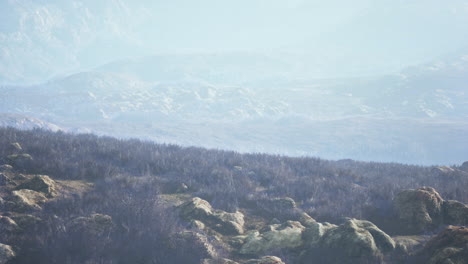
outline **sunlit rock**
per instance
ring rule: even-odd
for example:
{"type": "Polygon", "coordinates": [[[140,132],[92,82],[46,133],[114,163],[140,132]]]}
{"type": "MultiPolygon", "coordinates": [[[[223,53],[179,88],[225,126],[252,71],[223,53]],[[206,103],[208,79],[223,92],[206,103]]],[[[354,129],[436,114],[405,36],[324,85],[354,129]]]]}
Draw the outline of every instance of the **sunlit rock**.
{"type": "Polygon", "coordinates": [[[48,197],[53,197],[57,195],[55,180],[54,182],[49,176],[43,175],[35,175],[32,179],[25,182],[17,187],[16,189],[28,189],[43,193],[48,197]]]}
{"type": "Polygon", "coordinates": [[[9,205],[11,207],[10,210],[20,212],[28,211],[33,210],[38,210],[42,209],[40,206],[48,200],[44,194],[32,190],[26,189],[18,190],[12,192],[12,194],[9,205]]]}

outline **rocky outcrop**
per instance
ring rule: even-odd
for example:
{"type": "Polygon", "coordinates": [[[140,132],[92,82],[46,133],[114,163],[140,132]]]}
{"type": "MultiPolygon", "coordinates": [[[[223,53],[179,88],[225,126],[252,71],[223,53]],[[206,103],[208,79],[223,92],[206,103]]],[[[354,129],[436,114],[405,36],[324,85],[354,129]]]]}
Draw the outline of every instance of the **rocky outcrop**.
{"type": "Polygon", "coordinates": [[[444,201],[442,206],[443,218],[443,222],[447,224],[456,225],[468,225],[468,206],[460,202],[452,200],[447,200],[449,201],[444,201]]]}
{"type": "Polygon", "coordinates": [[[424,263],[433,264],[468,264],[468,228],[464,227],[449,226],[433,238],[425,245],[424,250],[420,254],[421,257],[424,258],[424,263]]]}
{"type": "Polygon", "coordinates": [[[108,215],[100,214],[93,214],[88,217],[79,217],[72,220],[68,226],[71,231],[76,232],[85,232],[89,234],[96,235],[101,235],[110,232],[113,227],[112,217],[108,215]]]}
{"type": "Polygon", "coordinates": [[[240,254],[251,255],[259,255],[269,250],[276,249],[296,248],[303,245],[302,234],[305,228],[300,222],[292,221],[288,221],[282,224],[270,225],[259,232],[255,231],[251,232],[246,236],[243,244],[240,250],[240,254]]]}
{"type": "Polygon", "coordinates": [[[43,194],[35,191],[26,189],[21,190],[13,191],[8,206],[11,211],[22,212],[34,210],[38,210],[42,209],[40,206],[48,200],[43,194]]]}
{"type": "Polygon", "coordinates": [[[181,216],[188,220],[198,220],[202,222],[209,227],[217,231],[222,234],[227,235],[236,235],[243,234],[244,230],[244,215],[240,212],[230,213],[220,210],[214,210],[210,204],[206,201],[200,198],[196,197],[187,202],[181,205],[180,210],[181,216]]]}
{"type": "Polygon", "coordinates": [[[0,243],[0,264],[5,264],[10,260],[16,256],[16,255],[11,246],[3,244],[0,243]]]}
{"type": "Polygon", "coordinates": [[[444,200],[435,189],[428,187],[424,187],[416,190],[404,190],[397,195],[394,201],[394,207],[398,217],[399,224],[401,227],[401,233],[408,234],[420,234],[426,231],[434,230],[442,224],[451,225],[468,225],[468,206],[460,202],[452,200],[444,200]]]}
{"type": "Polygon", "coordinates": [[[303,240],[305,241],[306,247],[310,248],[314,248],[319,246],[323,236],[327,232],[332,229],[334,229],[338,227],[336,225],[325,222],[326,223],[317,223],[319,222],[311,223],[309,221],[309,224],[303,233],[303,240]]]}
{"type": "Polygon", "coordinates": [[[33,178],[25,182],[17,187],[17,189],[28,189],[43,193],[48,197],[53,197],[57,194],[55,182],[48,176],[44,175],[35,175],[33,178]]]}
{"type": "Polygon", "coordinates": [[[442,223],[442,208],[443,200],[437,191],[430,187],[424,187],[414,190],[405,190],[399,193],[394,200],[394,207],[399,219],[398,219],[402,226],[403,232],[410,234],[418,234],[436,227],[442,223]]]}
{"type": "Polygon", "coordinates": [[[392,238],[372,223],[367,221],[352,219],[348,219],[345,223],[335,228],[332,228],[325,233],[320,243],[320,247],[334,251],[343,256],[351,260],[357,258],[370,259],[374,257],[378,257],[395,249],[395,243],[392,238]]]}
{"type": "Polygon", "coordinates": [[[0,234],[4,234],[13,233],[19,231],[20,229],[16,222],[12,219],[10,217],[4,216],[0,216],[0,234]]]}
{"type": "Polygon", "coordinates": [[[265,256],[259,259],[248,260],[245,264],[285,264],[280,258],[273,256],[265,256]]]}

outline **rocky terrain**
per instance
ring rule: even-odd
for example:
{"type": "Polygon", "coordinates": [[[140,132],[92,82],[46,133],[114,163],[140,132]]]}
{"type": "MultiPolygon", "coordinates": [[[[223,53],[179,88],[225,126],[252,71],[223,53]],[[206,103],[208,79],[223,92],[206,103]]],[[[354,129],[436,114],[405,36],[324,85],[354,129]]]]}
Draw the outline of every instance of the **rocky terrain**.
{"type": "Polygon", "coordinates": [[[277,185],[273,179],[286,172],[284,166],[297,171],[289,176],[290,180],[300,180],[298,160],[281,157],[265,156],[255,158],[239,155],[245,161],[228,165],[236,154],[201,150],[204,162],[212,163],[216,166],[201,163],[193,156],[187,160],[181,157],[195,150],[183,149],[175,151],[174,146],[163,146],[157,151],[148,149],[156,147],[134,141],[120,141],[37,131],[33,132],[4,129],[0,151],[3,164],[0,169],[0,263],[55,263],[181,263],[270,264],[291,263],[467,263],[467,242],[468,205],[452,198],[466,200],[468,196],[464,187],[468,178],[467,162],[457,167],[411,168],[396,164],[389,171],[384,173],[386,164],[379,164],[380,174],[391,173],[401,184],[379,181],[378,185],[372,184],[372,169],[365,169],[369,175],[355,175],[360,183],[347,184],[345,188],[354,190],[347,195],[347,199],[360,204],[354,212],[344,210],[338,187],[327,189],[326,185],[335,184],[330,169],[339,177],[352,174],[369,165],[348,161],[302,167],[309,181],[321,180],[313,194],[304,190],[299,193],[319,203],[308,202],[287,188],[297,188],[293,182],[277,185]],[[357,194],[376,191],[380,185],[396,193],[383,200],[377,196],[361,196],[357,194]],[[270,159],[283,163],[280,175],[275,166],[256,169],[252,162],[265,163],[270,159]],[[73,150],[57,161],[53,153],[60,151],[74,145],[73,150]],[[120,144],[132,144],[139,152],[112,147],[120,144]],[[83,159],[91,149],[97,156],[88,160],[83,159]],[[332,218],[321,204],[338,213],[332,218]],[[209,169],[198,178],[196,171],[202,168],[209,169]],[[412,182],[411,186],[422,186],[415,188],[404,188],[404,182],[412,182]],[[444,194],[431,187],[423,187],[426,182],[442,190],[444,194]],[[174,161],[179,164],[178,168],[168,164],[174,161]],[[93,149],[92,144],[101,145],[98,149],[93,149]],[[347,164],[345,172],[338,168],[347,164]],[[418,178],[418,171],[426,175],[418,178]],[[403,170],[414,171],[406,175],[403,170]],[[447,185],[452,180],[456,185],[447,185]]]}

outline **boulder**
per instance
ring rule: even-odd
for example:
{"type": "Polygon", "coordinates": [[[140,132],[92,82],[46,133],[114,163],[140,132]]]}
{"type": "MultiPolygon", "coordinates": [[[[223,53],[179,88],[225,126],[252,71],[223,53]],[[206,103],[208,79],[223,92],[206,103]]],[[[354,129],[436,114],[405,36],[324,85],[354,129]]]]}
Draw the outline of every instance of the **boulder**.
{"type": "Polygon", "coordinates": [[[392,238],[385,233],[372,223],[368,221],[349,219],[344,223],[336,228],[332,228],[325,233],[320,243],[320,247],[325,249],[329,252],[336,252],[336,256],[340,256],[347,260],[359,262],[360,259],[367,260],[381,257],[385,253],[392,252],[395,248],[395,243],[392,238]]]}
{"type": "Polygon", "coordinates": [[[11,171],[13,170],[13,167],[11,165],[7,164],[4,164],[0,166],[0,172],[11,171]]]}
{"type": "Polygon", "coordinates": [[[305,228],[300,222],[294,221],[288,221],[282,224],[269,225],[260,232],[254,231],[247,235],[241,248],[239,253],[246,255],[258,255],[270,250],[277,249],[296,248],[303,245],[302,234],[305,228]]]}
{"type": "Polygon", "coordinates": [[[10,260],[16,256],[16,255],[11,246],[0,243],[0,264],[5,264],[10,260]]]}
{"type": "Polygon", "coordinates": [[[222,234],[227,235],[238,235],[244,232],[243,228],[244,224],[244,215],[240,212],[230,213],[220,210],[214,210],[208,202],[200,198],[196,197],[185,203],[180,206],[180,210],[181,216],[188,220],[198,220],[202,222],[209,227],[217,231],[222,234]]]}
{"type": "Polygon", "coordinates": [[[314,226],[317,223],[315,219],[314,219],[306,213],[304,212],[302,212],[298,214],[298,219],[300,223],[306,227],[314,226]]]}
{"type": "Polygon", "coordinates": [[[74,219],[70,222],[68,226],[71,231],[76,232],[85,232],[89,234],[96,235],[101,235],[110,232],[113,227],[112,217],[108,215],[102,214],[93,214],[87,217],[78,217],[74,219]]]}
{"type": "Polygon", "coordinates": [[[405,190],[396,195],[394,202],[394,207],[398,216],[401,226],[403,232],[410,234],[419,234],[425,231],[433,229],[442,223],[442,206],[443,200],[437,191],[430,187],[424,187],[414,190],[405,190]]]}
{"type": "Polygon", "coordinates": [[[426,244],[423,250],[419,255],[424,259],[424,263],[433,264],[468,264],[468,228],[466,227],[449,226],[433,238],[426,244]]]}
{"type": "Polygon", "coordinates": [[[314,223],[310,223],[307,227],[303,233],[303,239],[307,247],[310,248],[318,247],[321,240],[325,233],[332,229],[334,229],[338,226],[326,222],[324,223],[320,223],[316,222],[314,223]]]}
{"type": "Polygon", "coordinates": [[[43,194],[35,191],[26,189],[12,191],[12,195],[10,199],[11,203],[9,203],[10,208],[9,209],[13,211],[20,212],[28,211],[33,210],[42,210],[41,205],[48,200],[43,194]]]}
{"type": "Polygon", "coordinates": [[[280,258],[273,256],[265,256],[259,259],[255,259],[246,261],[245,264],[285,264],[280,258]]]}
{"type": "Polygon", "coordinates": [[[443,221],[445,224],[456,225],[464,225],[464,226],[468,225],[468,206],[460,202],[452,200],[447,200],[449,201],[444,201],[442,206],[443,216],[443,221]]]}
{"type": "Polygon", "coordinates": [[[35,175],[33,178],[25,182],[17,187],[16,189],[28,189],[43,193],[48,197],[53,197],[57,195],[55,180],[54,182],[49,176],[43,175],[35,175]]]}
{"type": "Polygon", "coordinates": [[[10,217],[4,216],[0,216],[0,235],[2,234],[13,233],[19,231],[20,229],[16,222],[12,219],[10,217]]]}

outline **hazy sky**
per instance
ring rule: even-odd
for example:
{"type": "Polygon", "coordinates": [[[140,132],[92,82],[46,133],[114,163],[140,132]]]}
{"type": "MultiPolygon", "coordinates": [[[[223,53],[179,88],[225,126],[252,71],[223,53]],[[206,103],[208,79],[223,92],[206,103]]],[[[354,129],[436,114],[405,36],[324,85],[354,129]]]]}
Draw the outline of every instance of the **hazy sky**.
{"type": "Polygon", "coordinates": [[[66,69],[77,69],[94,66],[125,57],[138,56],[160,53],[222,52],[232,51],[289,52],[309,55],[300,57],[305,61],[319,61],[325,69],[350,63],[350,67],[362,68],[363,75],[372,68],[378,71],[393,71],[406,66],[423,62],[468,46],[468,0],[356,0],[352,1],[338,0],[319,1],[315,0],[196,0],[131,0],[76,0],[72,1],[54,0],[0,0],[0,79],[22,80],[34,76],[48,76],[66,69]],[[357,61],[362,65],[353,66],[357,61]]]}

